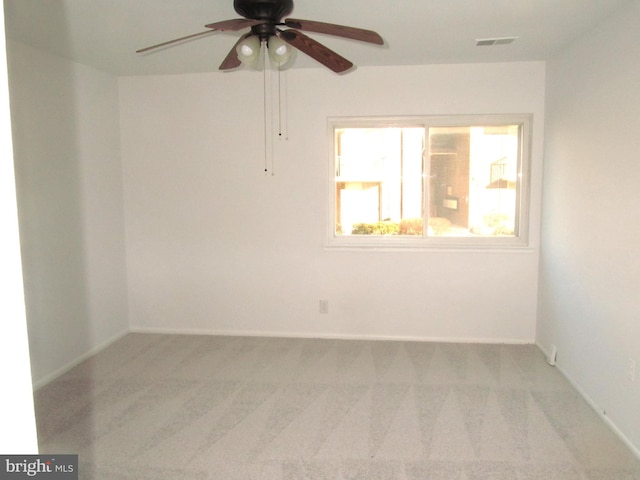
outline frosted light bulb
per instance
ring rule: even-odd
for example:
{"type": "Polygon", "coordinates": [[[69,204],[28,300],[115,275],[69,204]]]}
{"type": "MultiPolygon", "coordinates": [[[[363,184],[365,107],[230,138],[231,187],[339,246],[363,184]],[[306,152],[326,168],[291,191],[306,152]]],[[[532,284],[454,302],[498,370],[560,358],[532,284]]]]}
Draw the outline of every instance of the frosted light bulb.
{"type": "Polygon", "coordinates": [[[280,66],[284,64],[290,59],[293,52],[293,48],[288,44],[276,36],[271,36],[268,41],[268,50],[269,56],[272,62],[280,66]]]}
{"type": "Polygon", "coordinates": [[[238,57],[241,62],[249,67],[257,69],[259,63],[261,42],[258,37],[252,35],[243,40],[237,47],[236,50],[238,57]]]}

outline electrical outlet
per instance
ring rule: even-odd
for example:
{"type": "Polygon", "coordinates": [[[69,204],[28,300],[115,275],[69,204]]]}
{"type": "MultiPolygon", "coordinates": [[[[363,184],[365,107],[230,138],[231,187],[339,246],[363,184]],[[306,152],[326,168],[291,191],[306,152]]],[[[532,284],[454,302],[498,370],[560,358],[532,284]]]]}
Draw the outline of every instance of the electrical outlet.
{"type": "Polygon", "coordinates": [[[637,364],[636,360],[632,358],[628,358],[627,377],[628,381],[632,383],[636,382],[636,376],[637,364]]]}
{"type": "Polygon", "coordinates": [[[329,304],[328,300],[320,300],[319,303],[319,313],[324,314],[328,314],[329,310],[329,304]]]}

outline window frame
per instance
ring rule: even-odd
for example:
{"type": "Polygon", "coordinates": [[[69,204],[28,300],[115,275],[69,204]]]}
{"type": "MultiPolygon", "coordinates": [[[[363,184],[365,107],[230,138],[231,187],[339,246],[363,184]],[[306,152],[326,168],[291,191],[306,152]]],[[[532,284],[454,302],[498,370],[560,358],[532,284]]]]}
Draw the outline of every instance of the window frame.
{"type": "MultiPolygon", "coordinates": [[[[463,114],[459,115],[391,116],[377,117],[332,117],[328,119],[328,134],[330,147],[328,177],[329,199],[326,248],[342,249],[403,250],[435,249],[452,250],[458,249],[479,250],[488,250],[495,249],[504,251],[530,249],[529,240],[532,129],[533,125],[533,114],[463,114]],[[518,154],[515,220],[517,235],[512,237],[502,236],[448,236],[377,235],[339,235],[335,233],[336,209],[336,129],[347,128],[424,128],[427,139],[429,127],[483,127],[505,125],[519,125],[519,150],[518,154]]],[[[423,156],[423,176],[430,171],[429,141],[425,141],[423,156]]],[[[429,204],[429,182],[423,182],[423,192],[422,219],[429,204]]]]}

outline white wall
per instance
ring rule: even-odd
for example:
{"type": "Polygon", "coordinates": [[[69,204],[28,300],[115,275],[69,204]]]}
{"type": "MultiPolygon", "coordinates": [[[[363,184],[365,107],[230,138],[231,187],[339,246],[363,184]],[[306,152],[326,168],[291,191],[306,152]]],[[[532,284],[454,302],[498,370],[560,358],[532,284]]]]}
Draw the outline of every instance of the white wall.
{"type": "Polygon", "coordinates": [[[558,349],[558,365],[635,446],[640,451],[640,367],[634,384],[627,379],[629,357],[640,363],[640,188],[640,54],[640,2],[634,2],[549,63],[547,73],[547,111],[542,252],[541,256],[538,342],[547,349],[554,343],[558,349]]]}
{"type": "Polygon", "coordinates": [[[0,238],[0,317],[0,375],[3,386],[0,403],[0,451],[4,454],[34,454],[38,452],[34,406],[31,385],[31,372],[30,367],[19,238],[10,120],[3,10],[0,9],[0,211],[0,227],[2,231],[0,238]]]}
{"type": "Polygon", "coordinates": [[[533,342],[535,336],[540,191],[544,105],[544,63],[455,65],[383,68],[363,68],[342,77],[321,69],[290,70],[286,76],[288,141],[274,141],[274,175],[264,175],[262,73],[247,72],[120,78],[120,99],[131,326],[134,330],[320,336],[391,337],[429,339],[533,342]],[[438,114],[534,113],[531,250],[514,253],[464,252],[337,252],[324,249],[327,228],[329,143],[326,118],[340,116],[438,114]],[[329,315],[318,314],[319,299],[329,300],[329,315]]]}
{"type": "Polygon", "coordinates": [[[39,385],[128,329],[123,212],[118,115],[118,87],[116,78],[95,70],[14,42],[9,42],[8,54],[17,185],[28,321],[34,383],[39,385]]]}

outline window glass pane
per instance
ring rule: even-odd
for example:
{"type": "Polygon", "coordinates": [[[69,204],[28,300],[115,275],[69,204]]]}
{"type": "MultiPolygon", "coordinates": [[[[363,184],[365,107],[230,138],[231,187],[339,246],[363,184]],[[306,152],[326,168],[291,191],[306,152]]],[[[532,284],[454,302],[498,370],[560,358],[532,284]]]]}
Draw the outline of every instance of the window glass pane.
{"type": "Polygon", "coordinates": [[[528,160],[530,115],[469,115],[465,116],[397,118],[387,119],[349,119],[333,123],[334,148],[332,208],[333,218],[329,241],[337,246],[398,247],[448,246],[461,247],[527,246],[528,195],[527,184],[528,160]]]}
{"type": "Polygon", "coordinates": [[[422,235],[423,187],[423,169],[424,127],[414,128],[351,128],[335,129],[336,158],[335,167],[335,234],[340,235],[422,235]]]}
{"type": "Polygon", "coordinates": [[[517,236],[517,200],[519,148],[519,125],[505,125],[501,126],[471,127],[429,127],[429,221],[428,236],[517,236]]]}

